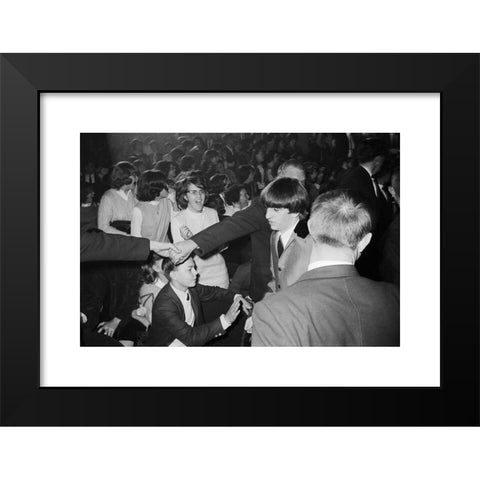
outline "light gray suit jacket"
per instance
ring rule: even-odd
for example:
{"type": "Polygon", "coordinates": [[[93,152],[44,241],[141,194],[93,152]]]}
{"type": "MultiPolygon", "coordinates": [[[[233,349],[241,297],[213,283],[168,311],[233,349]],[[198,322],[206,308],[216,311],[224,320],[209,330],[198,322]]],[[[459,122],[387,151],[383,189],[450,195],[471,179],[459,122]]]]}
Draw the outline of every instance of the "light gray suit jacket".
{"type": "Polygon", "coordinates": [[[373,281],[360,276],[354,266],[346,265],[338,265],[318,268],[307,272],[294,284],[278,293],[269,296],[255,305],[253,312],[253,323],[252,346],[400,346],[400,336],[399,288],[391,284],[373,281]]]}
{"type": "Polygon", "coordinates": [[[279,259],[277,249],[277,232],[272,232],[270,240],[271,264],[272,280],[268,283],[269,291],[273,292],[277,292],[295,283],[307,270],[310,260],[313,243],[313,238],[309,235],[305,238],[302,238],[294,231],[287,244],[284,248],[284,252],[279,259]]]}

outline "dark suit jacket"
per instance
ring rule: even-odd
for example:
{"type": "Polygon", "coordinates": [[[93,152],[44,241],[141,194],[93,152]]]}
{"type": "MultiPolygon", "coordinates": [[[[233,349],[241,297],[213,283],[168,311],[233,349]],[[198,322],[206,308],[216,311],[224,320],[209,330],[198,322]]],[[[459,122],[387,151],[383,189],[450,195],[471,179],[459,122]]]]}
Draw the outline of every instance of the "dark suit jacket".
{"type": "Polygon", "coordinates": [[[382,280],[394,283],[398,286],[400,286],[400,214],[397,213],[387,230],[381,241],[381,252],[380,265],[379,269],[382,280]]]}
{"type": "Polygon", "coordinates": [[[199,284],[195,287],[189,289],[192,307],[195,317],[195,322],[193,326],[189,326],[185,321],[185,313],[181,301],[168,283],[157,295],[152,308],[152,323],[149,329],[147,337],[142,344],[146,346],[168,346],[176,339],[188,346],[200,346],[217,336],[225,333],[219,318],[206,322],[202,313],[201,303],[217,300],[233,301],[235,293],[218,287],[207,286],[199,284]]]}
{"type": "Polygon", "coordinates": [[[85,232],[81,232],[80,243],[80,250],[81,262],[96,261],[142,261],[148,258],[150,251],[150,244],[148,239],[132,237],[122,235],[106,234],[103,232],[97,231],[85,232]]]}
{"type": "Polygon", "coordinates": [[[399,292],[397,287],[391,284],[376,282],[360,276],[354,266],[346,265],[337,265],[314,269],[304,274],[295,284],[276,294],[269,296],[254,306],[253,321],[252,346],[399,346],[400,337],[399,332],[399,292]]]}
{"type": "Polygon", "coordinates": [[[363,167],[358,166],[343,176],[340,181],[339,186],[342,190],[346,190],[359,196],[368,202],[369,206],[374,209],[375,213],[377,213],[377,198],[375,194],[375,189],[369,174],[363,167]]]}
{"type": "Polygon", "coordinates": [[[262,299],[267,289],[267,284],[271,278],[270,263],[270,239],[271,229],[269,224],[265,217],[266,212],[265,208],[259,199],[255,199],[252,203],[250,207],[235,213],[232,217],[227,217],[221,222],[217,223],[193,236],[192,239],[199,247],[199,252],[200,256],[204,255],[224,244],[247,235],[251,237],[252,261],[250,291],[249,291],[251,298],[255,301],[262,299]]]}
{"type": "Polygon", "coordinates": [[[388,206],[384,197],[380,193],[378,199],[375,193],[375,189],[369,173],[362,167],[358,166],[344,176],[340,181],[339,188],[347,191],[366,203],[372,215],[373,225],[373,236],[372,240],[358,260],[356,265],[362,275],[375,280],[379,280],[378,265],[379,261],[378,242],[383,234],[388,223],[386,211],[388,206]]]}

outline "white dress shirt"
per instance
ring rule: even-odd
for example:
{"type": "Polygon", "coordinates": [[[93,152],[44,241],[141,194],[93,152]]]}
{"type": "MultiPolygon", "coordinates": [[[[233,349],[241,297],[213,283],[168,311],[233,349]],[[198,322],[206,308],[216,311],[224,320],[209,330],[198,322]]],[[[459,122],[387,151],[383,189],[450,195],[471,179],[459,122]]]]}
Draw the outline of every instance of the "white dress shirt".
{"type": "Polygon", "coordinates": [[[191,295],[188,291],[188,288],[185,292],[180,290],[179,290],[172,285],[174,284],[170,284],[173,290],[181,302],[184,310],[185,316],[185,321],[189,326],[193,327],[195,321],[195,317],[193,309],[191,303],[191,295]]]}
{"type": "Polygon", "coordinates": [[[351,262],[336,260],[332,260],[330,261],[321,261],[313,262],[309,264],[307,269],[308,271],[321,267],[331,266],[338,265],[353,265],[353,263],[351,262]]]}
{"type": "Polygon", "coordinates": [[[283,232],[278,232],[276,239],[276,244],[278,244],[279,237],[280,238],[281,238],[284,249],[285,249],[298,223],[298,220],[292,227],[287,230],[283,232]]]}

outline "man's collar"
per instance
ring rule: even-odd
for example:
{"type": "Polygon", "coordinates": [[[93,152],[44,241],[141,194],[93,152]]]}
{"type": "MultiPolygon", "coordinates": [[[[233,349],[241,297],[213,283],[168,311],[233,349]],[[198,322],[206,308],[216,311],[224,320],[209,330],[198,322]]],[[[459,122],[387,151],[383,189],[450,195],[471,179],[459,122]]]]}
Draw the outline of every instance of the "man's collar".
{"type": "Polygon", "coordinates": [[[185,291],[180,290],[175,287],[171,281],[170,284],[170,285],[175,294],[181,299],[186,300],[188,291],[188,289],[185,291]]]}
{"type": "Polygon", "coordinates": [[[372,173],[370,169],[367,165],[360,165],[360,167],[364,169],[369,175],[371,177],[372,177],[372,173]]]}
{"type": "Polygon", "coordinates": [[[319,268],[324,267],[342,265],[348,265],[353,266],[353,263],[345,261],[339,260],[326,260],[322,261],[319,261],[313,262],[309,264],[307,269],[308,271],[319,268]]]}

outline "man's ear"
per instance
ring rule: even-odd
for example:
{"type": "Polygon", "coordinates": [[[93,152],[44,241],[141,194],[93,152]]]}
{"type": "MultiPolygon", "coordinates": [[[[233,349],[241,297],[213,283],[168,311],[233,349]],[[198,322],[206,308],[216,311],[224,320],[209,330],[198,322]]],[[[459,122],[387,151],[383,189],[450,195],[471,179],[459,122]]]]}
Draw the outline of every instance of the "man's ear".
{"type": "Polygon", "coordinates": [[[372,237],[372,233],[370,232],[369,232],[362,238],[358,244],[358,252],[360,253],[367,247],[370,242],[372,237]]]}

